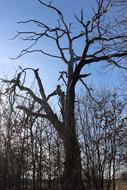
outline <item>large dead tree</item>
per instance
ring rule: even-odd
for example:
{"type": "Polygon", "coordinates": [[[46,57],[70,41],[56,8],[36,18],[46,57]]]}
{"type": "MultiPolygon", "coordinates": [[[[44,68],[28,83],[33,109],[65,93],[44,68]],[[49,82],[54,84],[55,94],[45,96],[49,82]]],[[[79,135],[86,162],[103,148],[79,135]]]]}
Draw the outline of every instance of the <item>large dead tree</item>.
{"type": "Polygon", "coordinates": [[[32,24],[38,28],[38,30],[32,31],[18,31],[16,38],[21,37],[25,41],[30,41],[30,46],[25,49],[23,49],[17,58],[31,53],[38,52],[51,57],[62,60],[67,69],[61,72],[59,79],[63,81],[65,90],[58,84],[57,88],[50,94],[46,96],[42,81],[39,74],[39,70],[37,69],[28,68],[21,70],[13,80],[3,80],[10,85],[7,89],[10,93],[10,101],[13,105],[13,99],[21,90],[23,93],[21,97],[25,99],[24,93],[28,94],[35,103],[31,107],[27,107],[24,105],[19,105],[18,108],[23,110],[27,113],[36,117],[43,117],[49,120],[58,133],[63,142],[65,158],[62,186],[63,190],[83,190],[82,170],[79,144],[76,132],[75,117],[75,91],[76,85],[79,81],[89,90],[84,80],[89,74],[83,73],[85,66],[99,62],[108,62],[112,67],[125,68],[123,64],[127,53],[126,49],[122,49],[115,48],[115,45],[127,37],[125,34],[119,33],[119,31],[115,31],[117,28],[107,23],[108,19],[104,20],[111,8],[111,2],[106,3],[102,0],[96,0],[97,6],[93,12],[94,14],[92,18],[88,21],[84,21],[84,15],[82,9],[80,17],[75,16],[77,23],[76,27],[80,29],[79,33],[73,35],[72,28],[72,24],[68,24],[65,20],[63,14],[60,10],[53,6],[51,2],[48,4],[40,0],[38,0],[39,3],[50,11],[53,11],[58,17],[58,25],[53,27],[41,21],[35,20],[30,20],[19,22],[21,24],[32,24]],[[42,49],[37,49],[36,44],[41,40],[45,39],[46,37],[55,43],[57,50],[55,55],[45,51],[42,49]],[[25,82],[27,70],[31,70],[34,74],[39,91],[39,95],[33,90],[26,86],[25,82]],[[58,106],[59,104],[60,113],[54,111],[48,101],[55,96],[60,97],[59,98],[58,106]],[[82,54],[78,54],[74,45],[79,41],[79,50],[80,48],[80,43],[83,44],[82,54]],[[37,104],[41,107],[37,110],[32,108],[37,104]],[[62,44],[63,40],[66,47],[62,44]]]}

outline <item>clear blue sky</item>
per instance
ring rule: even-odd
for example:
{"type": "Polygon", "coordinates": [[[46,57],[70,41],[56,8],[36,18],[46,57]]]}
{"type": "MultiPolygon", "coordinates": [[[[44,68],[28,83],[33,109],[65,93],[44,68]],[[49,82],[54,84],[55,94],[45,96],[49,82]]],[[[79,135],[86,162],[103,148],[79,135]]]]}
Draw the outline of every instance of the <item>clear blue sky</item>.
{"type": "MultiPolygon", "coordinates": [[[[46,22],[52,23],[54,19],[52,13],[45,8],[41,7],[37,0],[24,0],[20,1],[16,0],[1,0],[0,9],[0,73],[1,77],[10,75],[13,76],[15,72],[19,65],[23,67],[27,67],[40,68],[40,72],[43,80],[46,87],[50,89],[54,89],[57,82],[58,75],[59,71],[64,70],[64,65],[58,60],[54,61],[45,56],[39,54],[27,55],[17,60],[11,60],[8,58],[14,57],[25,47],[23,42],[17,39],[13,41],[9,39],[15,35],[17,30],[21,26],[18,26],[16,22],[23,20],[38,18],[40,20],[46,20],[46,22]]],[[[90,17],[91,13],[91,7],[95,7],[95,0],[54,0],[53,3],[64,12],[66,20],[69,20],[73,19],[73,14],[79,14],[81,8],[83,8],[86,18],[90,17]]],[[[103,86],[109,84],[110,86],[119,84],[120,77],[118,77],[118,73],[112,72],[108,74],[103,75],[103,64],[101,64],[102,70],[97,64],[93,67],[89,67],[90,72],[92,72],[92,76],[89,78],[90,82],[97,86],[99,85],[103,86]]],[[[47,50],[48,48],[48,44],[42,44],[47,50]]],[[[47,0],[44,1],[47,2],[47,0]]]]}

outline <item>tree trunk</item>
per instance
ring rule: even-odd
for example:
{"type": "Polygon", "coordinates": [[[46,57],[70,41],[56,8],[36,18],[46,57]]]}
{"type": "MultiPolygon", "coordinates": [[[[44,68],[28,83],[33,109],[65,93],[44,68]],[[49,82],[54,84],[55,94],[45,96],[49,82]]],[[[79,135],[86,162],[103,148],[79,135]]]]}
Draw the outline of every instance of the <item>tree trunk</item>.
{"type": "Polygon", "coordinates": [[[66,102],[64,122],[64,129],[63,140],[65,157],[64,170],[62,184],[62,190],[83,190],[82,171],[81,162],[80,149],[78,139],[76,132],[75,117],[74,111],[75,95],[74,91],[71,91],[71,93],[69,92],[70,93],[66,95],[66,102]]]}
{"type": "Polygon", "coordinates": [[[65,154],[65,161],[63,177],[62,190],[83,190],[82,172],[81,167],[81,161],[79,145],[77,139],[74,137],[69,137],[71,138],[67,140],[66,139],[64,144],[65,154]]]}

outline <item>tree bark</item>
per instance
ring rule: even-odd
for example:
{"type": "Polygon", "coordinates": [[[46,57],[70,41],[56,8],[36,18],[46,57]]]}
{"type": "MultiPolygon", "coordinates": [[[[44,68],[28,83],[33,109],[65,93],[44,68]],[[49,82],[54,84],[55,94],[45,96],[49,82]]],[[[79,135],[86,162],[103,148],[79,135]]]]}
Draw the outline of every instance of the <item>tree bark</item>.
{"type": "Polygon", "coordinates": [[[80,149],[78,139],[76,132],[75,119],[74,108],[75,98],[75,94],[74,90],[67,92],[66,97],[65,109],[64,124],[64,128],[65,128],[63,136],[63,140],[65,156],[64,170],[63,177],[62,186],[62,190],[83,190],[82,170],[81,163],[80,149]]]}
{"type": "Polygon", "coordinates": [[[81,167],[81,161],[79,145],[77,140],[73,135],[73,138],[71,137],[65,140],[64,146],[65,152],[65,161],[63,177],[62,190],[83,190],[82,172],[81,167]]]}

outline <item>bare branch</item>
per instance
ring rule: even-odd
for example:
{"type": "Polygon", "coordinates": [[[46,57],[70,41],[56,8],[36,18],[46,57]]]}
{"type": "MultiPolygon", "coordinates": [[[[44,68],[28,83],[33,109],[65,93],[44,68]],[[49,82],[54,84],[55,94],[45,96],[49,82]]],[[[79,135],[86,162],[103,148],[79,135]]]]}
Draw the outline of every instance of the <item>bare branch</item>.
{"type": "Polygon", "coordinates": [[[63,16],[60,10],[59,10],[55,7],[51,5],[51,3],[52,1],[49,2],[49,4],[47,4],[40,0],[38,0],[41,4],[56,11],[59,16],[63,17],[63,16]]]}
{"type": "Polygon", "coordinates": [[[98,56],[94,56],[94,58],[86,60],[83,61],[85,61],[84,64],[88,64],[96,62],[105,61],[107,61],[111,59],[112,58],[118,58],[127,56],[127,52],[124,52],[120,53],[115,53],[102,56],[96,57],[98,56]]]}
{"type": "Polygon", "coordinates": [[[34,112],[33,111],[29,109],[24,106],[20,106],[22,105],[18,106],[17,107],[17,108],[24,111],[27,115],[31,116],[44,118],[49,119],[48,115],[40,113],[38,112],[40,111],[34,112]]]}
{"type": "Polygon", "coordinates": [[[67,72],[63,71],[61,73],[60,71],[60,76],[58,80],[62,79],[66,87],[67,85],[67,83],[64,77],[65,74],[66,78],[68,78],[68,76],[67,72]]]}
{"type": "Polygon", "coordinates": [[[29,54],[37,52],[40,53],[38,52],[42,53],[42,54],[53,58],[62,59],[62,57],[48,53],[47,53],[42,50],[37,49],[33,50],[27,50],[30,48],[32,47],[30,47],[26,49],[21,51],[21,53],[16,57],[10,59],[14,60],[17,59],[25,55],[25,54],[29,54]]]}
{"type": "Polygon", "coordinates": [[[57,90],[55,90],[55,91],[48,95],[46,99],[47,99],[47,101],[52,97],[57,95],[57,90]]]}

